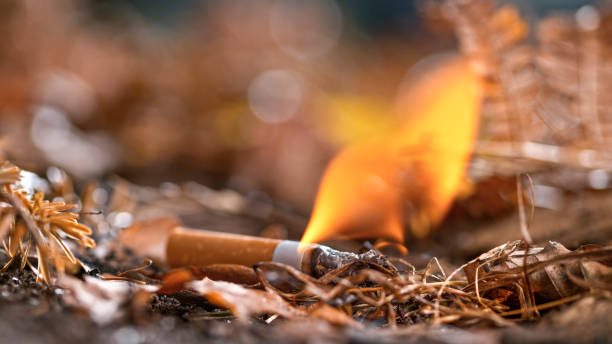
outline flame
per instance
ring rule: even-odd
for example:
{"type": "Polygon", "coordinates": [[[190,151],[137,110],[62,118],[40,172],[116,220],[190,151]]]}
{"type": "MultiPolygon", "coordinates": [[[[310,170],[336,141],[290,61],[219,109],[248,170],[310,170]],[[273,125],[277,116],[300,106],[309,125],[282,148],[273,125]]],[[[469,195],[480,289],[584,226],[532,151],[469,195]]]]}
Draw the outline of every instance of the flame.
{"type": "Polygon", "coordinates": [[[302,240],[308,243],[341,238],[378,238],[400,242],[404,242],[404,224],[407,219],[414,234],[418,237],[426,235],[429,229],[441,221],[461,186],[477,130],[483,82],[466,58],[454,58],[441,64],[408,85],[405,91],[400,93],[396,110],[400,122],[396,130],[383,137],[374,138],[349,146],[341,151],[329,164],[322,179],[311,218],[302,240]]]}

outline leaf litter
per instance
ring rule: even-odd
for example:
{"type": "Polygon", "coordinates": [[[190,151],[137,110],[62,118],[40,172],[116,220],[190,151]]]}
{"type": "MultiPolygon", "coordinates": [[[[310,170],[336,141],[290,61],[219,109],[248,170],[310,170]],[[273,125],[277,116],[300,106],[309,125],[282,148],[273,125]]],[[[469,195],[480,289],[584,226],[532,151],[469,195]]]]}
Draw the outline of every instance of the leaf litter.
{"type": "MultiPolygon", "coordinates": [[[[451,324],[457,327],[487,326],[500,327],[512,326],[518,321],[538,319],[544,310],[589,297],[608,298],[612,280],[612,247],[584,246],[572,252],[556,241],[534,246],[520,240],[503,244],[452,271],[446,271],[435,256],[422,270],[400,258],[388,257],[393,266],[382,266],[367,260],[352,261],[317,278],[282,264],[263,261],[252,268],[227,265],[198,268],[194,267],[168,271],[151,260],[103,273],[85,263],[89,258],[80,251],[75,255],[63,242],[63,237],[48,229],[40,231],[45,239],[53,238],[60,249],[47,256],[55,268],[44,277],[45,263],[40,263],[41,252],[37,245],[38,268],[29,263],[32,232],[28,225],[14,220],[17,216],[31,217],[34,229],[46,228],[67,229],[64,233],[86,246],[94,246],[86,226],[76,222],[78,213],[63,213],[72,206],[44,201],[40,193],[29,196],[24,192],[15,192],[10,185],[18,180],[17,168],[4,164],[0,176],[5,183],[4,192],[14,195],[3,209],[3,233],[10,238],[4,250],[9,257],[5,270],[20,256],[19,270],[30,266],[39,280],[62,289],[61,298],[66,306],[82,311],[98,324],[109,324],[138,313],[140,318],[154,307],[155,300],[163,296],[180,299],[180,302],[207,305],[198,319],[227,319],[232,314],[240,323],[258,319],[267,324],[283,319],[315,319],[334,325],[356,328],[370,326],[394,329],[433,324],[451,324]],[[65,269],[67,263],[78,263],[77,269],[65,269]],[[27,212],[14,211],[15,204],[24,208],[27,212]],[[60,256],[64,265],[57,263],[60,256]]],[[[122,259],[116,240],[105,240],[104,245],[111,259],[122,259]]],[[[147,221],[136,224],[140,226],[154,226],[156,222],[147,221]]],[[[124,204],[134,204],[126,198],[124,204]]]]}
{"type": "MultiPolygon", "coordinates": [[[[430,266],[422,270],[408,269],[395,274],[388,270],[365,268],[357,262],[347,264],[317,279],[288,266],[272,262],[259,263],[255,268],[260,284],[254,288],[223,281],[214,281],[207,278],[184,284],[185,288],[195,291],[216,305],[230,310],[237,318],[244,320],[253,315],[271,314],[290,319],[312,316],[325,319],[335,324],[358,326],[368,323],[392,328],[420,324],[453,324],[457,326],[471,326],[479,324],[498,326],[511,326],[518,320],[536,317],[542,310],[571,302],[588,295],[606,297],[610,287],[611,269],[604,262],[612,257],[612,247],[595,247],[570,251],[558,243],[550,242],[543,246],[530,246],[521,240],[499,246],[471,261],[450,274],[446,274],[442,268],[433,271],[430,266]]],[[[170,287],[171,282],[162,283],[162,289],[170,287]]],[[[187,274],[183,279],[189,279],[193,275],[187,274]]]]}

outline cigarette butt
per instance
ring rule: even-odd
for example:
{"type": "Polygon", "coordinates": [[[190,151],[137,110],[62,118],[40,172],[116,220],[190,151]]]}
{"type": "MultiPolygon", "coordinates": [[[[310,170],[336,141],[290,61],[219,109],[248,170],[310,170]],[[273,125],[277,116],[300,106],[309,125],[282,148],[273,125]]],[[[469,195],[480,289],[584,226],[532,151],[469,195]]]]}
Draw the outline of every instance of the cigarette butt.
{"type": "Polygon", "coordinates": [[[171,233],[168,240],[166,250],[166,262],[171,267],[183,267],[188,266],[205,267],[218,264],[236,264],[251,267],[260,262],[273,261],[289,265],[299,270],[310,273],[310,254],[318,246],[311,244],[301,244],[295,241],[271,239],[242,235],[177,227],[171,233]]]}

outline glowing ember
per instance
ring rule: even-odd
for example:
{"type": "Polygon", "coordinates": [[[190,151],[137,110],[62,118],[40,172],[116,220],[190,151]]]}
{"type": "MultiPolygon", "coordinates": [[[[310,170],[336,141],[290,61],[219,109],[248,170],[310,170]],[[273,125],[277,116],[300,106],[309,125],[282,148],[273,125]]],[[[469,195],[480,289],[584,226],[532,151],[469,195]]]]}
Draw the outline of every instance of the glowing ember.
{"type": "Polygon", "coordinates": [[[470,157],[478,123],[479,106],[481,102],[482,82],[468,60],[455,58],[447,61],[410,83],[400,95],[397,108],[400,123],[395,131],[385,136],[347,147],[336,156],[329,165],[322,179],[310,222],[301,241],[308,243],[340,238],[377,238],[404,242],[404,220],[408,219],[413,233],[419,237],[426,235],[430,227],[436,224],[443,218],[462,183],[466,166],[470,157]]]}

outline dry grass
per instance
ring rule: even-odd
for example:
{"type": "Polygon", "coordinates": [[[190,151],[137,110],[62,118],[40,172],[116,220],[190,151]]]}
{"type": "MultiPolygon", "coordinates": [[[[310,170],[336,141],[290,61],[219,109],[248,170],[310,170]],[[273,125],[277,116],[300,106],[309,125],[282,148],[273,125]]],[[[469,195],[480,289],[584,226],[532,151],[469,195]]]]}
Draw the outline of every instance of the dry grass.
{"type": "MultiPolygon", "coordinates": [[[[550,266],[568,267],[570,263],[598,262],[612,258],[612,248],[597,248],[592,250],[561,253],[549,259],[531,262],[539,250],[528,246],[523,240],[500,246],[465,264],[447,275],[441,267],[433,274],[429,268],[418,271],[405,262],[396,259],[396,266],[406,266],[397,273],[365,261],[358,261],[348,264],[317,279],[285,265],[274,263],[262,263],[256,266],[256,272],[264,288],[268,291],[281,296],[297,307],[313,307],[319,304],[332,305],[353,319],[375,321],[383,321],[389,327],[403,326],[421,323],[449,323],[459,326],[482,324],[497,326],[511,326],[518,320],[534,319],[540,316],[540,311],[572,302],[589,294],[605,295],[612,285],[603,283],[590,283],[585,276],[574,276],[576,285],[580,284],[582,288],[578,293],[546,302],[536,295],[544,287],[544,281],[535,275],[550,266]],[[530,252],[520,257],[526,262],[521,266],[499,270],[492,267],[506,262],[522,252],[530,252]],[[474,282],[466,276],[474,272],[474,282]]],[[[552,275],[552,279],[564,277],[552,275]]]]}

